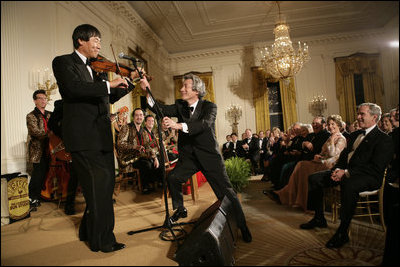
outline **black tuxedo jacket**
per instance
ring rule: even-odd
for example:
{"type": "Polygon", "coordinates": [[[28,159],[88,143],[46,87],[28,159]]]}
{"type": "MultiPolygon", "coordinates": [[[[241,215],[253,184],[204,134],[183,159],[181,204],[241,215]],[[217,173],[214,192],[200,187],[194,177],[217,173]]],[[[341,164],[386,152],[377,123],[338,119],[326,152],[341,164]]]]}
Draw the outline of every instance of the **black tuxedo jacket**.
{"type": "MultiPolygon", "coordinates": [[[[215,134],[215,123],[217,111],[217,107],[214,103],[200,99],[192,116],[190,118],[190,111],[186,101],[179,99],[172,105],[165,105],[158,103],[163,112],[164,116],[175,117],[178,119],[178,123],[186,123],[188,127],[188,134],[180,130],[178,141],[179,160],[184,161],[186,157],[193,153],[201,163],[210,164],[215,164],[215,159],[222,159],[221,155],[219,151],[219,146],[215,134]]],[[[150,109],[155,113],[155,109],[149,106],[150,109]]]]}
{"type": "Polygon", "coordinates": [[[110,96],[108,93],[107,86],[104,80],[107,76],[93,71],[93,80],[86,66],[79,56],[75,53],[55,57],[52,63],[52,66],[63,101],[63,113],[62,128],[63,140],[68,152],[91,150],[100,151],[113,151],[113,146],[112,133],[110,123],[109,106],[133,89],[132,85],[129,89],[114,88],[110,88],[110,96]]]}
{"type": "Polygon", "coordinates": [[[248,155],[254,155],[258,153],[260,149],[258,144],[259,140],[258,138],[251,137],[250,140],[250,142],[248,142],[249,138],[244,138],[246,139],[242,140],[242,146],[243,144],[247,144],[249,145],[249,149],[247,150],[248,151],[244,150],[247,156],[248,155]]]}
{"type": "Polygon", "coordinates": [[[393,156],[393,142],[390,136],[384,133],[376,126],[367,134],[354,152],[349,162],[347,162],[348,156],[352,149],[354,143],[361,131],[359,130],[350,134],[349,143],[347,143],[347,147],[341,152],[338,162],[333,168],[348,169],[350,176],[368,176],[377,180],[381,185],[384,171],[393,156]]]}

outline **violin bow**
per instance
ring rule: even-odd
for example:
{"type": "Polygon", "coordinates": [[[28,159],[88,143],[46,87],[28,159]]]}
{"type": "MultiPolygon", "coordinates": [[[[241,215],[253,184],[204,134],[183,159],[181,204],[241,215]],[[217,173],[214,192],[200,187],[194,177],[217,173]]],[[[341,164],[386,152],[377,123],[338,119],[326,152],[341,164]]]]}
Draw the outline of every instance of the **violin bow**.
{"type": "MultiPolygon", "coordinates": [[[[116,58],[115,53],[113,49],[112,43],[110,43],[110,45],[112,52],[116,65],[117,69],[116,67],[116,73],[122,76],[120,69],[119,64],[116,58]]],[[[125,77],[125,80],[133,86],[135,87],[133,83],[131,82],[129,78],[125,77]]]]}

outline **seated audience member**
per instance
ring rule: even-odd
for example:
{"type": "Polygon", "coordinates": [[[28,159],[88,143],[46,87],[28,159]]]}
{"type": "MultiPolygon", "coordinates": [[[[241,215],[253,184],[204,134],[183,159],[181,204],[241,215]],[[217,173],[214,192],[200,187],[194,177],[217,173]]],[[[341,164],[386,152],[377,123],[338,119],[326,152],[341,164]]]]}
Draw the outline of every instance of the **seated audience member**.
{"type": "Polygon", "coordinates": [[[357,120],[355,121],[349,125],[349,133],[351,133],[356,131],[360,129],[359,125],[357,120]]]}
{"type": "Polygon", "coordinates": [[[391,133],[394,146],[394,155],[387,169],[386,181],[384,191],[383,203],[384,207],[383,214],[387,229],[386,234],[384,254],[381,266],[391,265],[395,262],[398,262],[398,252],[400,249],[399,229],[400,221],[400,212],[399,205],[400,207],[399,176],[399,127],[396,127],[391,133]]]}
{"type": "Polygon", "coordinates": [[[267,181],[271,180],[269,178],[271,170],[270,166],[272,161],[273,161],[279,151],[281,138],[280,137],[280,129],[277,127],[273,127],[272,131],[270,133],[267,144],[265,156],[264,154],[264,174],[261,180],[263,181],[267,181]]]}
{"type": "Polygon", "coordinates": [[[329,137],[330,135],[328,131],[326,129],[326,123],[325,118],[321,116],[318,116],[313,119],[312,125],[313,129],[313,133],[310,133],[306,138],[302,145],[303,150],[302,160],[311,160],[315,157],[313,156],[320,153],[323,145],[329,137]]]}
{"type": "Polygon", "coordinates": [[[393,108],[390,112],[390,119],[392,123],[393,127],[394,128],[398,128],[399,126],[399,106],[396,107],[398,108],[393,108]]]}
{"type": "Polygon", "coordinates": [[[293,160],[288,162],[283,165],[281,171],[279,179],[279,183],[277,184],[277,188],[282,188],[288,183],[290,176],[292,173],[296,165],[301,159],[302,152],[301,149],[301,142],[305,140],[306,136],[313,131],[311,124],[307,124],[309,125],[302,125],[300,129],[300,134],[298,135],[300,139],[299,141],[300,145],[300,148],[295,149],[289,153],[293,156],[293,160]]]}
{"type": "Polygon", "coordinates": [[[288,130],[289,134],[285,134],[282,139],[281,147],[273,160],[270,165],[270,170],[269,177],[275,188],[275,189],[279,189],[284,186],[282,186],[279,181],[282,168],[286,163],[300,160],[303,140],[304,142],[304,137],[300,135],[301,123],[297,122],[292,125],[292,127],[288,130]]]}
{"type": "Polygon", "coordinates": [[[259,131],[259,140],[258,138],[259,153],[260,157],[259,158],[259,166],[258,173],[260,174],[264,174],[264,162],[266,150],[268,139],[264,134],[264,131],[259,131]]]}
{"type": "Polygon", "coordinates": [[[300,229],[312,229],[316,227],[327,227],[323,209],[324,188],[333,186],[340,185],[341,195],[340,224],[336,232],[326,244],[327,248],[339,248],[349,241],[348,233],[348,229],[354,213],[359,196],[359,192],[377,190],[381,185],[384,171],[393,156],[393,142],[391,138],[378,129],[377,123],[380,119],[381,113],[381,109],[378,105],[371,103],[363,103],[357,107],[357,117],[361,130],[353,132],[350,137],[350,141],[340,155],[339,159],[335,166],[329,170],[314,173],[309,176],[309,193],[308,204],[315,213],[313,219],[306,223],[300,225],[300,229]]]}
{"type": "Polygon", "coordinates": [[[259,159],[259,155],[258,138],[253,137],[252,133],[250,129],[246,129],[245,132],[246,137],[242,142],[241,146],[244,152],[245,158],[250,160],[252,166],[253,174],[257,169],[259,159]]]}
{"type": "Polygon", "coordinates": [[[308,176],[312,173],[329,169],[333,167],[338,159],[341,152],[346,146],[346,140],[340,131],[342,127],[342,118],[338,115],[332,115],[328,117],[328,129],[331,135],[322,147],[321,153],[315,155],[313,160],[309,161],[299,161],[290,177],[288,184],[280,190],[275,192],[279,197],[280,202],[283,204],[293,206],[300,206],[305,212],[307,209],[308,185],[308,176]]]}
{"type": "Polygon", "coordinates": [[[231,152],[229,148],[231,143],[232,139],[231,135],[227,135],[226,138],[226,142],[222,146],[222,155],[224,159],[225,160],[231,157],[232,156],[230,152],[231,152]]]}
{"type": "Polygon", "coordinates": [[[347,142],[350,136],[350,134],[347,130],[347,127],[346,122],[343,121],[343,124],[341,130],[342,135],[346,138],[346,140],[347,142]]]}
{"type": "Polygon", "coordinates": [[[392,132],[393,126],[390,117],[390,113],[387,113],[383,114],[380,121],[381,121],[381,125],[380,129],[387,134],[390,134],[392,132]]]}
{"type": "Polygon", "coordinates": [[[241,146],[241,141],[238,140],[238,137],[236,133],[232,133],[231,136],[232,140],[229,147],[229,152],[228,152],[231,156],[232,157],[244,157],[244,151],[242,151],[241,146]]]}

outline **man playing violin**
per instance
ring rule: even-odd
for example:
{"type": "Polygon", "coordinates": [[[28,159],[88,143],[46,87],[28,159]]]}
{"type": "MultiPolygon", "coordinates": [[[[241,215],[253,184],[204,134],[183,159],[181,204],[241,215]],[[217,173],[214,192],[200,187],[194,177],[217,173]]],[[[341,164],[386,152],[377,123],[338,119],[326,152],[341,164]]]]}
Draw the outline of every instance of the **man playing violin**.
{"type": "Polygon", "coordinates": [[[71,153],[72,161],[72,167],[82,187],[86,205],[79,231],[79,240],[87,242],[92,251],[110,252],[122,249],[125,245],[117,242],[113,232],[114,226],[113,193],[115,181],[115,173],[113,147],[109,105],[114,103],[133,89],[133,85],[128,86],[127,80],[121,78],[117,78],[111,81],[107,81],[90,68],[90,60],[97,57],[101,48],[101,35],[98,29],[88,23],[76,27],[72,35],[73,43],[75,50],[72,54],[57,56],[52,63],[53,71],[57,81],[60,93],[64,102],[63,109],[63,126],[62,130],[66,151],[71,153]]]}

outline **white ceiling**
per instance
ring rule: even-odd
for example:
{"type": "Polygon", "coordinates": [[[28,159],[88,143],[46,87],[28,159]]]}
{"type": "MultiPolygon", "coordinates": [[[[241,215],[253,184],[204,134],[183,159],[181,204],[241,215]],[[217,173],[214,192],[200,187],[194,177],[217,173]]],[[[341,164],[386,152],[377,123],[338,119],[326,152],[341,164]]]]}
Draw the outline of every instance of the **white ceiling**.
{"type": "MultiPolygon", "coordinates": [[[[273,42],[273,30],[278,14],[278,7],[275,1],[127,1],[158,36],[163,41],[163,45],[169,53],[175,53],[234,45],[244,45],[256,42],[273,42]]],[[[290,35],[293,40],[304,41],[304,37],[360,31],[381,28],[399,13],[399,1],[279,1],[281,14],[285,16],[290,28],[290,35]]]]}

